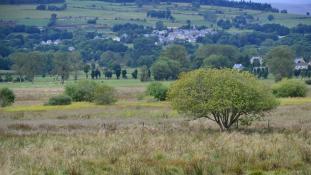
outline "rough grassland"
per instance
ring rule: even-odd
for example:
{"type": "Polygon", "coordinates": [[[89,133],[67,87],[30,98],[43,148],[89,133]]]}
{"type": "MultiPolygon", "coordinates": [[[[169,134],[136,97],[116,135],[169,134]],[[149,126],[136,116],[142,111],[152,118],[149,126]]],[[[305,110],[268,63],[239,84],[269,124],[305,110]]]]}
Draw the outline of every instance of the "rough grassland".
{"type": "Polygon", "coordinates": [[[205,119],[199,119],[193,120],[191,116],[182,115],[171,109],[168,102],[157,102],[149,97],[136,97],[144,91],[143,87],[132,86],[130,87],[117,87],[120,100],[115,105],[105,106],[99,106],[89,103],[73,103],[72,105],[51,107],[42,105],[48,96],[63,92],[59,90],[32,88],[21,89],[16,106],[0,109],[0,175],[15,174],[108,174],[126,174],[135,175],[139,174],[170,175],[190,174],[197,175],[218,175],[249,174],[256,175],[260,174],[269,175],[311,175],[311,103],[309,98],[293,99],[280,99],[282,105],[267,115],[265,119],[256,122],[251,126],[237,126],[227,133],[221,133],[215,124],[205,119]],[[28,101],[38,101],[38,104],[32,104],[28,101]],[[47,95],[37,95],[43,92],[47,95]]]}

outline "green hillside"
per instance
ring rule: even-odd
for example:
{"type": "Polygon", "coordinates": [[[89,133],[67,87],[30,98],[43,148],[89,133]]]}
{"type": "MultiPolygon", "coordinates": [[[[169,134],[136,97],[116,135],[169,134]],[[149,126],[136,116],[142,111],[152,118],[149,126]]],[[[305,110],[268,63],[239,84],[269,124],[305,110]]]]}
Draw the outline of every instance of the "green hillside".
{"type": "Polygon", "coordinates": [[[86,1],[68,0],[67,2],[68,8],[63,11],[42,11],[36,10],[36,5],[0,5],[0,19],[5,20],[11,20],[15,21],[19,24],[46,26],[52,13],[56,13],[59,19],[58,21],[58,25],[79,24],[86,24],[88,19],[98,17],[97,24],[105,24],[109,26],[116,24],[129,22],[153,26],[158,19],[154,18],[147,18],[146,14],[148,10],[163,10],[170,8],[173,16],[176,20],[173,22],[168,20],[164,20],[165,24],[172,27],[178,27],[186,24],[186,20],[191,20],[192,24],[210,26],[212,23],[205,20],[201,14],[210,11],[215,10],[222,11],[224,14],[217,14],[217,18],[222,19],[229,19],[236,16],[247,13],[256,17],[256,22],[261,24],[268,23],[276,23],[291,27],[295,26],[300,23],[307,24],[311,24],[311,19],[308,17],[300,15],[288,14],[281,14],[250,10],[244,10],[232,8],[209,6],[202,5],[199,10],[194,10],[191,8],[191,4],[183,3],[174,3],[170,5],[164,4],[154,6],[146,5],[139,9],[135,4],[128,3],[128,4],[102,2],[98,1],[86,1]],[[270,22],[267,19],[267,15],[274,14],[275,19],[270,22]]]}

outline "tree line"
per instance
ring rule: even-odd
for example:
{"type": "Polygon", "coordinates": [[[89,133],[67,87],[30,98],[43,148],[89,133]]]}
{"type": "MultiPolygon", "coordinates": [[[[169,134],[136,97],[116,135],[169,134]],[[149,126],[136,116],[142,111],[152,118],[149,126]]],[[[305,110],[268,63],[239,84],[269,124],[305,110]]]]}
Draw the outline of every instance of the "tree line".
{"type": "Polygon", "coordinates": [[[65,3],[65,0],[0,0],[0,4],[43,4],[58,3],[65,3]]]}
{"type": "Polygon", "coordinates": [[[158,10],[150,10],[148,11],[147,12],[147,17],[155,18],[166,19],[173,19],[173,17],[170,10],[164,10],[166,11],[158,10]]]}
{"type": "MultiPolygon", "coordinates": [[[[195,6],[204,5],[209,5],[225,7],[237,8],[244,9],[248,9],[265,11],[274,12],[279,12],[279,10],[275,8],[272,7],[271,4],[265,3],[260,3],[249,1],[240,1],[220,0],[201,0],[194,3],[199,4],[195,6]]],[[[141,8],[142,5],[153,4],[154,4],[154,0],[100,0],[103,1],[115,3],[132,3],[136,2],[141,8]]],[[[170,3],[174,2],[179,3],[193,3],[193,0],[159,0],[158,3],[161,2],[165,2],[170,3]]]]}

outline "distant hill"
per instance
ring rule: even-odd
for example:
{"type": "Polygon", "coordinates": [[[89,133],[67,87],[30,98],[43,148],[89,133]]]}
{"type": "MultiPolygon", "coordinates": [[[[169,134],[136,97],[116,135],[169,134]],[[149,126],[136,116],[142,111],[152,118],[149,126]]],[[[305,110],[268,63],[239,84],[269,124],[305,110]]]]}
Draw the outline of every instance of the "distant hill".
{"type": "Polygon", "coordinates": [[[279,9],[286,9],[289,13],[298,14],[306,14],[306,12],[310,12],[311,14],[311,2],[308,4],[294,4],[278,3],[272,3],[272,6],[279,9]]]}
{"type": "MultiPolygon", "coordinates": [[[[300,14],[306,14],[306,12],[311,12],[311,1],[309,0],[252,0],[252,2],[254,2],[267,3],[272,4],[273,7],[279,9],[286,9],[289,13],[300,14]]],[[[235,1],[240,1],[238,0],[237,0],[235,1]]]]}

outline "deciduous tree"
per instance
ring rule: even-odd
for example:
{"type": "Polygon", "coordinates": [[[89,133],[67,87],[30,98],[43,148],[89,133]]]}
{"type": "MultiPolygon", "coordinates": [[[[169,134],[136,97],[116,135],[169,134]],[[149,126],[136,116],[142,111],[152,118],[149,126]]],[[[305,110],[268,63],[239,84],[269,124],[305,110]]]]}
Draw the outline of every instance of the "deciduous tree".
{"type": "Polygon", "coordinates": [[[196,118],[205,117],[217,123],[222,131],[230,129],[231,126],[242,119],[252,119],[255,117],[262,116],[264,112],[272,109],[278,105],[278,103],[270,90],[249,73],[245,72],[240,72],[229,69],[215,70],[217,69],[199,69],[182,75],[179,80],[174,83],[169,90],[169,99],[173,107],[179,111],[192,115],[196,118]]]}
{"type": "Polygon", "coordinates": [[[291,77],[294,67],[294,54],[292,50],[287,46],[279,46],[275,48],[274,48],[268,53],[266,57],[267,61],[266,61],[268,66],[271,73],[275,76],[276,80],[280,80],[285,77],[291,77]]]}

